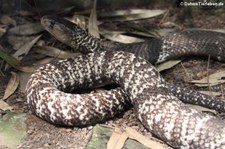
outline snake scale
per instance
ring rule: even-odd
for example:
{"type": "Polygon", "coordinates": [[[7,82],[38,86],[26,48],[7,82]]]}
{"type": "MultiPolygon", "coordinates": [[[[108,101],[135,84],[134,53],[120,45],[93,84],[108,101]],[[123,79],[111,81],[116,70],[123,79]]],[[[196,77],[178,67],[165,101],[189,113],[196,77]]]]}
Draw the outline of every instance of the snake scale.
{"type": "MultiPolygon", "coordinates": [[[[190,55],[196,55],[205,56],[212,55],[211,57],[216,59],[220,61],[225,61],[224,53],[225,45],[225,34],[221,33],[205,31],[185,31],[174,34],[169,35],[162,39],[151,39],[153,40],[138,43],[126,44],[99,39],[95,38],[89,34],[77,25],[70,22],[62,18],[55,16],[48,16],[42,18],[42,24],[45,29],[60,41],[75,49],[79,50],[83,54],[91,52],[108,50],[117,51],[124,51],[133,53],[147,60],[151,63],[154,64],[161,61],[162,62],[163,55],[166,55],[164,60],[179,58],[190,55]],[[167,53],[165,54],[159,54],[161,53],[167,53]]],[[[204,94],[184,88],[181,88],[173,85],[167,84],[168,87],[173,94],[181,100],[186,103],[190,103],[200,105],[209,108],[214,109],[221,112],[225,112],[225,102],[216,98],[208,96],[204,94]]]]}
{"type": "MultiPolygon", "coordinates": [[[[225,148],[225,120],[202,113],[190,108],[182,103],[176,96],[171,86],[167,84],[156,69],[149,62],[153,62],[154,58],[148,61],[134,54],[118,50],[123,47],[126,48],[126,45],[117,43],[107,42],[103,42],[86,34],[87,33],[81,30],[75,34],[71,30],[75,28],[73,24],[63,19],[52,16],[47,16],[42,18],[42,22],[43,26],[61,41],[74,47],[81,47],[87,52],[94,52],[69,59],[56,61],[45,65],[36,70],[29,80],[26,87],[27,102],[33,113],[50,122],[56,124],[74,126],[83,126],[103,121],[113,116],[123,110],[128,100],[134,107],[135,112],[143,125],[151,132],[161,139],[175,148],[225,148]],[[103,84],[105,82],[118,84],[121,88],[95,93],[73,94],[69,92],[79,89],[92,88],[103,84]],[[58,26],[61,20],[65,26],[69,26],[70,30],[66,30],[58,26]],[[59,29],[56,33],[52,33],[55,29],[59,29]],[[50,21],[58,21],[59,23],[50,21]]],[[[207,54],[223,62],[223,54],[217,55],[222,50],[220,44],[224,47],[224,44],[216,41],[219,51],[207,54]]],[[[169,53],[163,50],[157,54],[160,61],[165,60],[169,53]]],[[[140,44],[127,45],[129,50],[136,47],[145,46],[140,44]]],[[[154,43],[159,47],[163,43],[158,44],[154,43]]],[[[179,89],[177,95],[183,90],[179,89]]],[[[211,103],[213,105],[219,103],[211,103]]],[[[171,43],[166,42],[167,45],[171,43]]]]}

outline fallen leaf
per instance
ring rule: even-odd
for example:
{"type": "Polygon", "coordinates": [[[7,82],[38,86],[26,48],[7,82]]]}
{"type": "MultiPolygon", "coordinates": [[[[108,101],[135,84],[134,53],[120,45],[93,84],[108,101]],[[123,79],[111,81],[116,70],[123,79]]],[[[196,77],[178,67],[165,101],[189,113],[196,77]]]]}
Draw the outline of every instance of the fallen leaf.
{"type": "Polygon", "coordinates": [[[16,148],[23,140],[26,136],[26,126],[27,128],[25,121],[26,119],[25,114],[21,113],[17,113],[7,112],[2,118],[1,116],[0,123],[0,146],[6,146],[10,148],[16,148]]]}
{"type": "Polygon", "coordinates": [[[35,46],[34,48],[35,52],[45,55],[52,57],[60,58],[64,59],[78,56],[79,55],[81,54],[78,52],[74,52],[64,51],[54,47],[46,46],[35,46]]]}
{"type": "Polygon", "coordinates": [[[205,31],[211,31],[216,32],[225,33],[225,30],[223,29],[210,29],[196,28],[188,28],[190,29],[186,29],[186,31],[196,31],[194,30],[200,31],[198,30],[202,31],[200,30],[205,31]]]}
{"type": "Polygon", "coordinates": [[[185,104],[187,105],[191,106],[190,107],[195,109],[201,112],[207,112],[211,113],[216,114],[216,111],[211,109],[209,109],[205,107],[200,106],[191,104],[185,104]]]}
{"type": "Polygon", "coordinates": [[[211,96],[215,97],[220,96],[223,94],[221,92],[207,91],[198,91],[201,93],[211,96]]]}
{"type": "Polygon", "coordinates": [[[123,133],[119,131],[119,132],[115,129],[112,134],[107,144],[107,149],[122,149],[128,137],[128,134],[125,132],[123,132],[123,133]]]}
{"type": "Polygon", "coordinates": [[[225,71],[219,71],[215,73],[203,78],[199,80],[193,80],[189,82],[196,84],[194,85],[202,87],[206,86],[210,86],[208,85],[212,86],[220,84],[225,83],[225,78],[224,80],[225,76],[225,71]]]}
{"type": "Polygon", "coordinates": [[[17,50],[19,49],[27,43],[34,39],[34,37],[35,39],[37,35],[27,36],[19,36],[18,38],[18,35],[11,34],[7,34],[7,39],[9,44],[13,46],[11,47],[16,50],[17,50]]]}
{"type": "Polygon", "coordinates": [[[199,79],[205,77],[207,77],[208,73],[208,71],[201,71],[196,74],[196,75],[199,79]]]}
{"type": "Polygon", "coordinates": [[[27,54],[33,46],[40,38],[42,35],[40,35],[38,36],[32,40],[28,42],[25,44],[13,54],[13,58],[14,57],[19,60],[22,60],[24,56],[28,55],[27,54]]]}
{"type": "Polygon", "coordinates": [[[114,31],[116,32],[110,31],[112,32],[105,31],[101,31],[101,33],[104,37],[104,38],[114,41],[124,43],[130,43],[141,42],[144,40],[142,39],[130,36],[120,34],[124,32],[120,32],[114,31]]]}
{"type": "Polygon", "coordinates": [[[86,17],[83,15],[72,15],[74,16],[70,19],[67,20],[69,20],[75,24],[76,24],[80,27],[85,30],[86,28],[86,24],[87,24],[85,20],[86,20],[86,17]]]}
{"type": "Polygon", "coordinates": [[[162,15],[165,11],[163,10],[157,10],[141,9],[132,9],[128,10],[124,10],[112,11],[109,13],[102,13],[98,15],[99,17],[100,18],[105,20],[114,21],[127,21],[143,19],[155,17],[162,15]]]}
{"type": "Polygon", "coordinates": [[[171,33],[173,33],[177,31],[177,29],[173,28],[168,28],[170,29],[166,28],[164,28],[155,30],[156,31],[159,36],[160,34],[160,37],[163,37],[171,33]]]}
{"type": "Polygon", "coordinates": [[[18,35],[27,35],[25,36],[29,35],[32,35],[37,34],[45,30],[44,29],[43,27],[42,27],[40,22],[36,23],[29,23],[21,25],[16,26],[10,29],[9,28],[9,33],[15,34],[18,35]]]}
{"type": "Polygon", "coordinates": [[[157,149],[165,149],[159,142],[153,141],[148,139],[144,136],[138,132],[134,129],[130,127],[128,127],[127,126],[126,131],[129,135],[129,138],[137,140],[137,141],[146,146],[150,148],[157,149]]]}
{"type": "Polygon", "coordinates": [[[12,25],[16,26],[16,21],[11,18],[10,16],[6,15],[1,15],[0,18],[0,22],[5,25],[12,25]]]}
{"type": "Polygon", "coordinates": [[[4,111],[8,111],[9,109],[9,111],[13,110],[13,107],[9,105],[9,104],[2,100],[0,100],[0,109],[4,111]]]}
{"type": "Polygon", "coordinates": [[[25,90],[28,80],[29,80],[32,73],[20,72],[18,72],[18,73],[20,80],[19,85],[19,89],[21,92],[25,92],[25,90]]]}
{"type": "Polygon", "coordinates": [[[97,38],[100,38],[98,27],[97,23],[98,21],[97,22],[96,9],[96,1],[98,0],[94,0],[93,3],[93,7],[91,11],[91,12],[89,19],[88,28],[89,33],[97,38]]]}
{"type": "Polygon", "coordinates": [[[2,51],[1,47],[2,48],[0,45],[0,58],[4,59],[7,63],[16,69],[21,71],[28,72],[33,72],[34,70],[34,68],[26,66],[25,67],[22,63],[12,56],[9,55],[3,51],[2,51]]]}
{"type": "Polygon", "coordinates": [[[117,143],[119,139],[122,132],[115,131],[117,130],[115,129],[112,134],[108,142],[107,143],[107,149],[114,149],[115,143],[117,143]]]}
{"type": "MultiPolygon", "coordinates": [[[[106,149],[107,145],[109,142],[110,136],[113,134],[114,130],[112,127],[97,125],[96,125],[93,130],[93,133],[90,141],[87,145],[85,149],[106,149]]],[[[123,147],[125,149],[125,148],[134,149],[148,149],[148,147],[147,147],[135,140],[128,138],[127,139],[123,147]]],[[[126,132],[124,132],[124,136],[121,134],[123,134],[120,130],[119,132],[117,137],[116,135],[114,139],[117,140],[118,137],[122,139],[121,142],[124,142],[124,141],[127,136],[126,132]]],[[[120,142],[120,139],[117,141],[120,142]]],[[[114,144],[114,141],[111,142],[114,144]]],[[[119,144],[121,145],[123,143],[119,144]]],[[[110,146],[109,144],[108,146],[110,146]]]]}
{"type": "Polygon", "coordinates": [[[0,39],[6,32],[6,30],[0,27],[0,39]]]}
{"type": "Polygon", "coordinates": [[[19,77],[16,73],[12,72],[11,73],[12,75],[7,85],[3,98],[4,101],[6,99],[15,92],[18,87],[19,83],[19,77]]]}
{"type": "Polygon", "coordinates": [[[93,129],[92,137],[91,138],[85,149],[106,149],[106,146],[108,145],[106,145],[110,136],[111,135],[113,130],[108,128],[109,127],[103,127],[99,125],[96,125],[93,129]]]}
{"type": "Polygon", "coordinates": [[[173,67],[181,62],[181,60],[171,60],[169,61],[168,61],[161,63],[158,65],[156,67],[158,71],[161,71],[169,69],[173,67]]]}

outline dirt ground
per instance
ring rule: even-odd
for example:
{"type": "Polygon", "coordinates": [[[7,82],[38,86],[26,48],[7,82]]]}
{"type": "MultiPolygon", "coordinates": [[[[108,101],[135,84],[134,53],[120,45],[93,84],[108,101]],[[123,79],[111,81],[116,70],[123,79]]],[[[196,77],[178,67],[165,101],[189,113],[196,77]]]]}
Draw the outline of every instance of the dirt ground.
{"type": "MultiPolygon", "coordinates": [[[[19,145],[18,149],[32,149],[36,148],[41,149],[84,149],[91,136],[93,125],[85,128],[73,128],[61,127],[50,124],[38,118],[29,112],[26,103],[26,98],[22,92],[19,90],[6,101],[17,110],[27,113],[27,130],[28,136],[21,145],[19,145]]],[[[207,59],[198,58],[190,58],[185,60],[181,63],[170,69],[162,72],[163,77],[169,82],[197,90],[208,90],[208,88],[198,88],[187,82],[194,78],[200,78],[198,74],[208,71],[211,73],[225,68],[225,64],[217,62],[212,60],[208,61],[207,59]]],[[[186,19],[183,21],[178,21],[182,14],[185,15],[185,11],[184,13],[183,10],[174,10],[166,17],[164,21],[168,21],[175,22],[180,25],[186,28],[192,27],[211,28],[220,28],[224,27],[225,23],[221,17],[211,16],[205,17],[205,14],[190,19],[186,19]]],[[[125,112],[113,119],[104,123],[110,126],[115,126],[124,128],[127,126],[129,126],[136,129],[150,138],[151,134],[140,124],[131,108],[131,109],[125,112]]],[[[3,72],[0,79],[0,90],[1,96],[5,89],[7,83],[9,79],[9,72],[3,72]]]]}

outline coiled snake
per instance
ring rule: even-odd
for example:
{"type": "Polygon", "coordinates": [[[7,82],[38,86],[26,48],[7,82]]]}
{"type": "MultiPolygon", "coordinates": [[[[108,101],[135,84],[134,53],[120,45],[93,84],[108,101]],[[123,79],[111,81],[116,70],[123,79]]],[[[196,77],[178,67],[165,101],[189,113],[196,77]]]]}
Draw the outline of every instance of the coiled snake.
{"type": "MultiPolygon", "coordinates": [[[[39,68],[31,77],[27,84],[26,90],[27,100],[29,106],[33,113],[46,120],[56,124],[75,126],[82,126],[99,122],[107,119],[113,116],[122,110],[128,101],[133,104],[135,110],[138,117],[141,122],[147,129],[170,145],[176,148],[221,148],[225,147],[225,122],[219,118],[214,117],[197,111],[186,106],[176,97],[168,84],[164,80],[153,66],[149,62],[142,58],[133,54],[118,50],[126,49],[126,45],[117,43],[103,42],[88,35],[82,30],[75,33],[70,30],[77,28],[72,24],[55,16],[47,16],[41,19],[44,27],[60,40],[74,47],[80,47],[87,52],[94,52],[76,57],[47,64],[39,68]],[[71,94],[70,91],[83,88],[91,88],[103,84],[104,82],[111,83],[116,83],[122,88],[97,93],[83,94],[71,94]],[[60,25],[69,26],[69,30],[60,27],[60,25]],[[56,30],[58,32],[51,32],[56,30]]],[[[223,62],[224,42],[221,42],[223,34],[215,33],[215,37],[220,37],[221,40],[215,43],[219,47],[217,52],[213,52],[211,56],[223,62]],[[217,56],[218,53],[222,54],[217,56]]],[[[165,50],[168,46],[158,53],[159,61],[166,60],[169,54],[165,50]]],[[[212,107],[223,111],[224,107],[223,102],[212,102],[212,107]],[[213,107],[216,103],[219,106],[213,107]]],[[[127,49],[131,49],[135,44],[129,44],[127,49]]],[[[149,43],[137,44],[137,48],[149,43]]],[[[175,45],[165,41],[161,40],[168,45],[175,45]]],[[[177,94],[180,94],[183,90],[177,90],[177,94]]],[[[151,58],[147,60],[152,61],[157,58],[151,58]]],[[[208,96],[203,96],[203,100],[208,101],[204,98],[208,96]]],[[[161,44],[156,44],[159,48],[161,44]]],[[[212,100],[208,99],[211,103],[212,100]]]]}

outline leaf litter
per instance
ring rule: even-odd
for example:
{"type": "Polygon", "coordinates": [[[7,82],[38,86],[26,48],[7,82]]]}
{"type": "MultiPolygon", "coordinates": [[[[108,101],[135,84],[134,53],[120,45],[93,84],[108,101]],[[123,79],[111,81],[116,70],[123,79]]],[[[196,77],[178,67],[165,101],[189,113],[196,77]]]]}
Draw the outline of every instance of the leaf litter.
{"type": "Polygon", "coordinates": [[[132,9],[128,10],[121,10],[113,11],[109,13],[102,13],[98,15],[100,16],[97,16],[105,21],[132,21],[141,19],[145,19],[155,17],[162,15],[165,11],[163,10],[157,10],[141,9],[132,9]]]}
{"type": "Polygon", "coordinates": [[[11,77],[8,83],[3,97],[2,100],[5,100],[11,95],[15,92],[19,85],[19,80],[20,82],[19,77],[15,72],[11,72],[11,77]]]}
{"type": "MultiPolygon", "coordinates": [[[[121,19],[123,21],[136,20],[140,19],[144,19],[146,16],[146,14],[143,14],[141,13],[145,11],[136,11],[132,10],[131,12],[133,12],[129,14],[127,10],[127,15],[126,12],[121,13],[121,15],[120,17],[120,15],[116,16],[111,20],[115,21],[118,21],[121,17],[121,19]],[[120,18],[118,19],[116,18],[120,18]],[[123,19],[124,18],[126,19],[123,19]]],[[[21,34],[20,30],[21,28],[20,29],[16,29],[12,30],[12,33],[19,34],[21,34]]],[[[127,138],[127,133],[125,132],[123,132],[122,138],[127,138]]],[[[123,36],[122,35],[122,40],[124,40],[124,41],[128,39],[129,37],[123,36]]],[[[162,15],[159,13],[158,15],[155,11],[155,14],[152,16],[156,15],[154,16],[162,15]]],[[[54,56],[50,54],[49,56],[54,57],[54,56]]],[[[44,54],[44,51],[42,51],[42,54],[44,54]]],[[[26,33],[26,31],[24,35],[28,34],[26,33]]],[[[132,41],[130,39],[129,39],[130,41],[131,43],[132,41]]],[[[118,38],[120,35],[117,37],[114,38],[118,38]]],[[[60,55],[59,58],[62,56],[59,54],[60,55]]],[[[56,55],[58,54],[54,55],[57,57],[56,55]]],[[[61,57],[64,58],[64,56],[61,57]]],[[[51,49],[50,47],[49,49],[51,49]]],[[[46,55],[48,55],[47,53],[46,55]]],[[[167,67],[166,69],[168,69],[167,67]]],[[[102,135],[104,135],[103,133],[102,135]]],[[[121,142],[123,142],[122,140],[121,142]]],[[[119,13],[120,14],[119,12],[118,15],[119,13]]]]}
{"type": "Polygon", "coordinates": [[[27,130],[25,121],[26,119],[25,114],[17,112],[6,112],[6,114],[1,117],[0,120],[0,147],[2,146],[6,146],[11,148],[15,148],[25,139],[27,135],[26,130],[26,128],[27,130]]]}
{"type": "Polygon", "coordinates": [[[189,82],[192,83],[197,86],[200,87],[206,87],[210,85],[211,86],[213,86],[225,83],[225,70],[221,70],[223,71],[219,71],[214,73],[199,80],[193,80],[189,82]]]}
{"type": "Polygon", "coordinates": [[[96,6],[97,0],[94,0],[93,3],[93,7],[90,14],[88,26],[88,30],[90,34],[97,38],[100,38],[98,27],[96,11],[96,6]]]}
{"type": "Polygon", "coordinates": [[[131,127],[127,127],[124,132],[118,128],[114,128],[103,125],[96,125],[93,130],[92,138],[91,139],[88,144],[87,143],[86,149],[106,148],[107,149],[120,149],[124,148],[135,149],[146,149],[150,148],[159,149],[163,149],[165,148],[162,144],[158,142],[147,138],[132,128],[131,127]]]}

